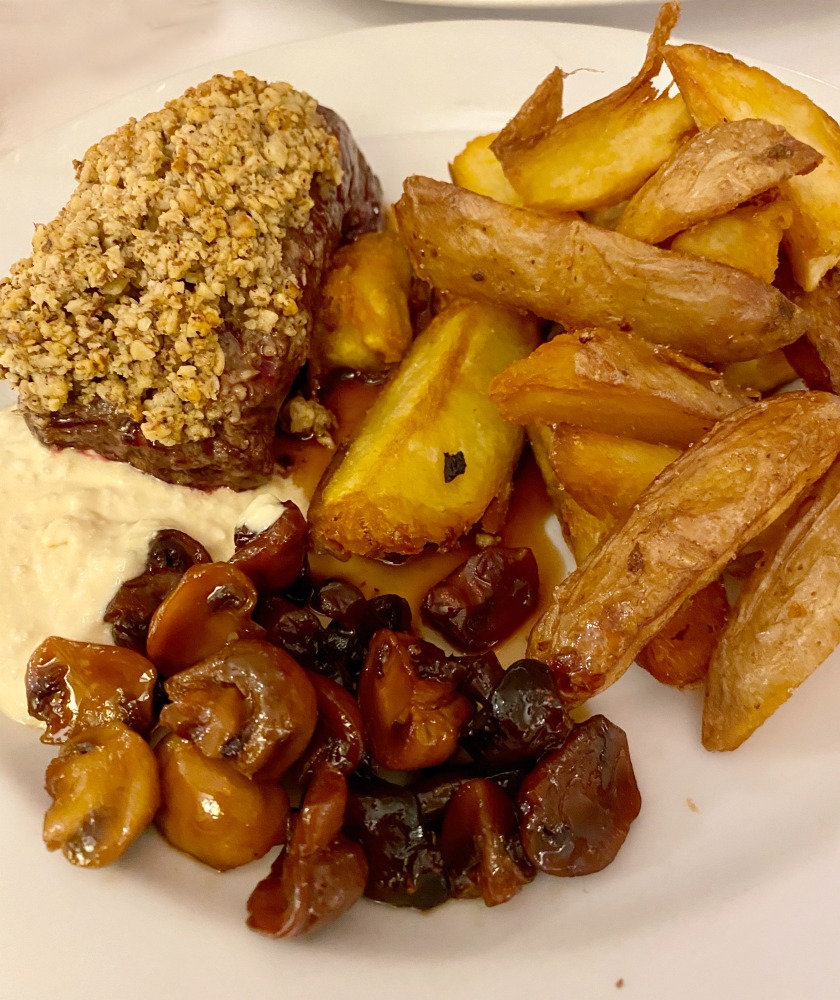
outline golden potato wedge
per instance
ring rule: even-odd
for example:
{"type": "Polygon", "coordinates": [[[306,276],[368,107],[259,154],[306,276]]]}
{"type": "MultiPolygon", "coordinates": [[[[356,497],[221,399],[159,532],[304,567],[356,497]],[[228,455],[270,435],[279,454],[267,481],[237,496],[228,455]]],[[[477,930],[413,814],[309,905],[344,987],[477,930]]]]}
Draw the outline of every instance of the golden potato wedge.
{"type": "MultiPolygon", "coordinates": [[[[791,295],[804,314],[806,322],[805,339],[811,347],[823,369],[819,378],[827,378],[833,392],[840,393],[840,269],[834,269],[825,276],[812,292],[791,291],[791,295]]],[[[808,385],[814,378],[808,371],[799,371],[808,385]]]]}
{"type": "Polygon", "coordinates": [[[577,563],[581,563],[615,526],[616,518],[610,515],[600,516],[593,514],[580,505],[565,487],[561,478],[565,471],[562,460],[555,447],[557,442],[558,428],[545,425],[532,425],[527,428],[528,438],[553,508],[558,517],[567,543],[577,563]]]}
{"type": "MultiPolygon", "coordinates": [[[[578,564],[625,518],[640,495],[664,468],[679,455],[678,450],[564,425],[554,426],[536,425],[528,428],[529,440],[570,548],[578,564]]],[[[729,606],[721,582],[715,581],[689,599],[637,655],[637,660],[660,682],[679,687],[692,686],[705,677],[714,644],[726,620],[729,606]]]]}
{"type": "Polygon", "coordinates": [[[579,427],[560,424],[548,429],[545,436],[549,444],[550,463],[564,487],[578,504],[590,513],[606,521],[611,518],[615,521],[623,519],[644,490],[680,453],[679,449],[579,427]]]}
{"type": "Polygon", "coordinates": [[[763,395],[772,392],[793,381],[798,377],[783,351],[779,350],[749,361],[737,362],[723,367],[722,375],[728,385],[748,391],[753,390],[763,395]]]}
{"type": "Polygon", "coordinates": [[[565,74],[556,66],[539,85],[514,116],[492,140],[493,152],[496,157],[513,157],[532,148],[546,137],[563,115],[563,93],[565,74]]]}
{"type": "Polygon", "coordinates": [[[504,495],[525,438],[521,429],[504,421],[486,395],[489,379],[513,360],[528,354],[537,343],[537,324],[532,318],[480,303],[456,303],[435,318],[414,344],[365,417],[346,449],[336,457],[318,487],[309,510],[310,533],[316,549],[340,555],[355,554],[377,558],[392,554],[415,554],[429,545],[451,546],[481,518],[493,498],[504,495]]]}
{"type": "Polygon", "coordinates": [[[598,693],[620,677],[649,639],[665,625],[684,601],[717,578],[733,555],[795,502],[824,473],[840,451],[840,398],[824,393],[792,392],[744,406],[719,422],[707,437],[673,461],[643,494],[627,517],[554,592],[552,606],[535,624],[528,641],[528,655],[547,663],[553,670],[561,695],[571,703],[579,703],[598,693]]]}
{"type": "Polygon", "coordinates": [[[822,155],[810,146],[796,139],[782,128],[762,119],[743,119],[716,125],[686,142],[644,185],[629,201],[616,231],[654,245],[701,222],[723,215],[790,178],[813,170],[822,160],[822,155]]]}
{"type": "Polygon", "coordinates": [[[792,342],[803,331],[803,320],[795,306],[776,289],[741,271],[653,247],[576,219],[553,219],[533,210],[504,205],[450,184],[416,176],[406,179],[403,195],[395,207],[398,229],[419,275],[435,286],[473,298],[484,298],[515,309],[526,309],[571,328],[597,326],[628,329],[647,340],[668,345],[699,360],[725,362],[752,358],[792,342]]]}
{"type": "Polygon", "coordinates": [[[478,136],[471,140],[449,165],[450,176],[456,185],[506,204],[521,206],[522,200],[505,176],[498,160],[490,148],[490,143],[496,138],[497,132],[486,135],[478,136]]]}
{"type": "Polygon", "coordinates": [[[779,247],[785,231],[793,222],[793,211],[789,201],[778,199],[768,204],[743,206],[715,219],[700,223],[674,237],[670,245],[671,250],[738,268],[768,283],[773,281],[779,262],[779,247]]]}
{"type": "Polygon", "coordinates": [[[707,675],[712,655],[729,618],[730,608],[725,588],[721,581],[717,580],[706,586],[684,602],[670,621],[637,654],[636,661],[656,679],[664,684],[681,688],[697,686],[707,675]]]}
{"type": "Polygon", "coordinates": [[[691,112],[700,127],[705,129],[721,121],[748,118],[761,118],[782,126],[795,137],[818,150],[824,158],[821,164],[809,174],[789,179],[783,187],[794,207],[794,220],[785,237],[794,275],[800,286],[807,291],[813,290],[825,273],[840,262],[840,172],[840,125],[808,97],[765,71],[748,65],[730,55],[699,45],[664,46],[664,57],[691,112]]]}
{"type": "Polygon", "coordinates": [[[803,510],[773,548],[765,550],[764,558],[744,585],[730,623],[724,632],[710,664],[703,715],[702,742],[708,750],[733,750],[749,737],[823,661],[840,641],[840,464],[835,463],[803,510]]]}
{"type": "Polygon", "coordinates": [[[317,384],[327,371],[343,368],[366,374],[382,372],[398,362],[408,350],[413,337],[408,300],[412,278],[410,262],[395,232],[387,230],[367,233],[337,251],[333,264],[322,286],[321,301],[314,327],[310,363],[313,381],[317,384]]]}
{"type": "Polygon", "coordinates": [[[489,396],[507,420],[524,425],[565,423],[660,444],[684,447],[701,437],[719,418],[751,401],[745,393],[727,386],[719,374],[671,350],[618,331],[592,329],[557,335],[527,358],[513,363],[490,382],[489,396]]]}
{"type": "Polygon", "coordinates": [[[665,4],[660,10],[642,69],[628,84],[613,93],[563,118],[559,112],[551,122],[552,92],[545,84],[529,99],[524,110],[500,134],[492,147],[511,183],[527,205],[555,211],[583,210],[612,204],[632,194],[676,150],[684,137],[695,129],[692,119],[681,96],[659,95],[651,82],[661,68],[660,46],[665,43],[679,15],[678,4],[665,4]],[[540,108],[540,129],[526,128],[525,142],[520,139],[521,119],[530,124],[536,108],[540,108]]]}

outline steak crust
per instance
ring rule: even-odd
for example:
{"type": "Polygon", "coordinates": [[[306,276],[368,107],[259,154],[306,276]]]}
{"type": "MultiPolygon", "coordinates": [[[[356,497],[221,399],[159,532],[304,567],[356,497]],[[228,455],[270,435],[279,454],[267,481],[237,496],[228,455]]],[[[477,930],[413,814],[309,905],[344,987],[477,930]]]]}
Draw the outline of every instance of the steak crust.
{"type": "MultiPolygon", "coordinates": [[[[0,314],[0,346],[7,345],[0,362],[21,391],[21,402],[29,428],[45,445],[91,450],[109,459],[123,461],[168,482],[207,489],[225,486],[239,490],[253,487],[268,479],[273,470],[272,444],[279,410],[308,354],[311,329],[321,280],[339,244],[379,225],[381,188],[345,124],[335,113],[318,105],[311,120],[337,140],[340,169],[313,175],[308,194],[311,201],[304,223],[287,227],[272,250],[272,260],[282,260],[282,289],[293,285],[293,303],[289,315],[271,311],[268,324],[242,321],[261,310],[239,310],[223,300],[219,323],[212,330],[219,371],[205,382],[215,388],[206,411],[214,415],[192,435],[182,433],[173,439],[149,433],[149,413],[134,413],[106,393],[91,393],[91,382],[74,384],[61,404],[54,408],[44,405],[6,359],[20,345],[22,324],[7,309],[0,314]]],[[[20,300],[20,289],[10,289],[8,278],[0,290],[0,303],[14,291],[20,300]]],[[[176,376],[197,369],[176,368],[176,376]]],[[[192,412],[198,407],[175,401],[192,412]]],[[[242,220],[241,211],[232,218],[242,220]]],[[[66,319],[67,303],[61,318],[66,319]]]]}

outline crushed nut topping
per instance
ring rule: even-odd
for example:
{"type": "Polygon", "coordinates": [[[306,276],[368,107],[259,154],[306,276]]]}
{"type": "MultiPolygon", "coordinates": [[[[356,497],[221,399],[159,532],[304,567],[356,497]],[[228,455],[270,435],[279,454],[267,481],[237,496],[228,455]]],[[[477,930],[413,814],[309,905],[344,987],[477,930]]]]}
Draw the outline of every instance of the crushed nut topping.
{"type": "Polygon", "coordinates": [[[283,83],[266,84],[240,72],[231,77],[216,76],[139,121],[134,119],[95,145],[75,165],[78,184],[68,204],[52,222],[36,227],[32,256],[19,261],[0,285],[0,369],[17,388],[23,407],[38,414],[56,412],[69,400],[85,405],[100,398],[138,423],[145,438],[166,445],[209,437],[219,420],[235,420],[235,399],[220,398],[219,379],[226,365],[219,334],[225,326],[268,333],[278,327],[295,336],[300,288],[283,258],[282,241],[288,230],[306,227],[312,204],[311,184],[340,184],[339,145],[318,112],[315,100],[283,83]]]}

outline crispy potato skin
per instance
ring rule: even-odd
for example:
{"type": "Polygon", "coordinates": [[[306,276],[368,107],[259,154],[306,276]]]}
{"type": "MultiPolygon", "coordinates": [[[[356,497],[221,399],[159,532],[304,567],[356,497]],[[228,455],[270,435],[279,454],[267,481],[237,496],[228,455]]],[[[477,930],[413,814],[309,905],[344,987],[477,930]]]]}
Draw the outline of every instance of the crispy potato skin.
{"type": "MultiPolygon", "coordinates": [[[[807,325],[805,339],[812,347],[834,392],[840,393],[840,270],[836,269],[827,274],[812,292],[793,291],[790,295],[804,313],[807,325]]],[[[801,372],[807,383],[811,384],[807,377],[808,372],[801,372]]]]}
{"type": "Polygon", "coordinates": [[[489,395],[506,419],[526,425],[536,422],[570,424],[658,444],[685,447],[704,435],[718,419],[751,401],[743,391],[729,387],[717,373],[673,351],[617,331],[594,329],[556,336],[525,359],[516,362],[491,381],[489,395]]]}
{"type": "Polygon", "coordinates": [[[310,535],[314,549],[344,556],[351,554],[380,558],[392,554],[414,555],[429,545],[451,546],[480,519],[493,500],[505,496],[524,440],[523,430],[503,420],[487,397],[489,379],[510,362],[530,352],[537,343],[537,322],[530,317],[481,303],[457,302],[440,314],[418,338],[362,422],[346,450],[336,457],[319,485],[309,510],[310,535]],[[447,476],[446,454],[456,457],[460,451],[466,467],[447,476]]]}
{"type": "Polygon", "coordinates": [[[706,438],[670,464],[638,501],[625,521],[555,590],[552,607],[536,622],[528,641],[528,655],[547,663],[553,670],[563,697],[571,703],[582,702],[610,685],[621,676],[647,641],[667,622],[686,599],[714,580],[734,554],[801,497],[805,490],[822,475],[840,452],[840,399],[825,393],[793,392],[746,406],[719,422],[706,438]]]}
{"type": "Polygon", "coordinates": [[[618,232],[652,244],[659,243],[696,224],[724,214],[795,175],[810,172],[821,162],[823,156],[810,146],[794,138],[783,128],[761,119],[743,119],[716,125],[686,142],[665,165],[654,174],[629,201],[618,227],[618,232]]]}
{"type": "Polygon", "coordinates": [[[709,750],[733,750],[749,737],[794,691],[819,666],[840,641],[840,463],[835,463],[789,529],[768,551],[745,584],[729,626],[725,629],[709,667],[702,725],[702,744],[709,750]]]}
{"type": "Polygon", "coordinates": [[[699,45],[665,45],[663,49],[664,58],[695,120],[701,128],[707,128],[726,119],[763,118],[782,126],[798,139],[811,145],[823,155],[822,163],[808,175],[791,178],[783,184],[783,191],[792,201],[795,211],[794,222],[785,235],[795,279],[805,291],[813,290],[825,273],[840,262],[840,199],[836,196],[840,182],[840,125],[803,93],[778,80],[766,71],[748,65],[730,55],[699,45]]]}
{"type": "Polygon", "coordinates": [[[723,362],[748,359],[793,342],[803,330],[803,320],[795,306],[776,289],[747,274],[725,266],[662,250],[575,219],[553,219],[535,211],[506,206],[453,185],[414,175],[406,180],[403,195],[395,207],[398,229],[420,276],[435,286],[468,297],[490,299],[508,307],[528,310],[570,328],[598,326],[629,329],[643,339],[671,346],[698,360],[723,362]]]}

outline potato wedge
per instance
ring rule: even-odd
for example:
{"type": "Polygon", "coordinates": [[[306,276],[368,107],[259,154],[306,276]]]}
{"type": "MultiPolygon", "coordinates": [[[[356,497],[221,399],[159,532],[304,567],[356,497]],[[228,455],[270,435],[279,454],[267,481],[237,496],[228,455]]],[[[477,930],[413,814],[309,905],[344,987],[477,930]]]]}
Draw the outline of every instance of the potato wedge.
{"type": "Polygon", "coordinates": [[[794,206],[795,218],[785,237],[794,275],[799,285],[807,291],[813,290],[825,273],[840,262],[840,142],[840,125],[808,97],[765,71],[748,65],[730,55],[699,45],[664,46],[664,57],[691,112],[700,127],[707,128],[724,120],[761,118],[782,126],[795,137],[818,150],[824,158],[821,164],[808,175],[789,179],[783,188],[794,206]]]}
{"type": "Polygon", "coordinates": [[[752,390],[762,394],[768,394],[790,383],[798,377],[796,371],[792,368],[783,351],[779,350],[752,360],[733,363],[724,367],[721,374],[728,385],[748,391],[752,390]]]}
{"type": "Polygon", "coordinates": [[[523,204],[521,198],[504,175],[500,164],[490,147],[491,142],[496,138],[497,132],[486,135],[478,136],[471,140],[449,165],[449,171],[453,182],[461,187],[486,196],[503,203],[518,206],[523,204]]]}
{"type": "Polygon", "coordinates": [[[667,685],[681,688],[697,686],[707,675],[713,653],[729,618],[730,608],[725,587],[719,579],[699,591],[683,603],[676,613],[636,656],[636,661],[657,680],[667,685]]]}
{"type": "Polygon", "coordinates": [[[799,516],[772,549],[766,550],[762,561],[744,585],[731,620],[712,659],[708,675],[702,727],[702,744],[709,750],[734,750],[758,728],[829,655],[840,641],[840,464],[835,463],[799,516]]]}
{"type": "Polygon", "coordinates": [[[617,331],[594,329],[556,336],[525,359],[515,362],[492,380],[489,389],[490,397],[507,420],[525,425],[536,423],[563,423],[682,448],[703,436],[718,419],[751,401],[744,392],[729,387],[717,373],[673,351],[617,331]]]}
{"type": "Polygon", "coordinates": [[[501,130],[492,141],[493,153],[502,168],[500,158],[504,159],[514,157],[531,149],[545,139],[563,115],[563,94],[565,75],[560,68],[555,67],[539,85],[514,116],[501,130]]]}
{"type": "Polygon", "coordinates": [[[590,209],[612,204],[632,194],[676,150],[686,135],[695,130],[692,119],[681,96],[658,95],[652,81],[661,68],[660,46],[665,43],[679,15],[678,4],[665,4],[660,10],[642,68],[633,80],[613,93],[563,118],[558,112],[551,123],[551,89],[544,82],[515,119],[500,134],[492,147],[511,183],[527,205],[557,211],[590,209]],[[539,130],[528,127],[537,108],[541,109],[539,130]],[[525,142],[521,137],[523,119],[526,123],[525,142]]]}
{"type": "Polygon", "coordinates": [[[726,213],[794,176],[811,172],[821,161],[823,156],[810,146],[796,139],[782,128],[760,119],[742,119],[716,125],[686,142],[644,185],[630,200],[617,229],[620,233],[653,244],[661,243],[670,237],[699,223],[726,213]]]}
{"type": "MultiPolygon", "coordinates": [[[[528,428],[529,440],[570,548],[578,564],[626,517],[642,492],[680,452],[674,449],[564,425],[549,427],[542,425],[528,428]]],[[[660,682],[679,687],[693,686],[705,677],[714,644],[727,619],[729,607],[721,582],[715,581],[682,604],[676,613],[637,655],[637,660],[660,682]]]]}
{"type": "Polygon", "coordinates": [[[803,330],[803,320],[795,306],[776,289],[738,270],[655,248],[575,219],[554,219],[528,209],[506,206],[453,185],[414,175],[405,182],[404,193],[395,207],[398,229],[419,275],[437,287],[468,297],[484,298],[515,309],[526,309],[571,328],[597,326],[628,329],[644,339],[668,345],[703,362],[745,360],[793,342],[803,330]]]}
{"type": "Polygon", "coordinates": [[[840,398],[825,393],[792,392],[745,406],[718,423],[706,438],[671,463],[640,498],[625,521],[555,590],[552,607],[537,621],[529,637],[527,654],[551,666],[563,697],[571,703],[580,703],[618,680],[647,641],[670,620],[682,602],[716,579],[734,554],[799,499],[835,459],[840,449],[840,398]]]}
{"type": "Polygon", "coordinates": [[[504,495],[523,443],[524,432],[502,419],[487,396],[487,386],[493,375],[513,360],[530,352],[537,342],[537,325],[534,319],[480,303],[457,303],[438,315],[415,341],[409,353],[364,418],[355,437],[331,465],[320,484],[309,510],[311,539],[316,549],[340,555],[354,554],[378,558],[392,553],[409,555],[422,551],[429,543],[443,547],[452,545],[480,519],[493,498],[504,495]]]}
{"type": "Polygon", "coordinates": [[[317,384],[327,371],[343,368],[369,374],[382,372],[398,362],[408,350],[413,336],[408,300],[412,277],[410,262],[396,234],[388,229],[365,234],[337,251],[331,268],[322,287],[321,302],[313,332],[312,354],[310,360],[313,380],[317,384]]]}
{"type": "MultiPolygon", "coordinates": [[[[824,370],[821,375],[827,377],[833,391],[840,394],[840,269],[835,269],[827,274],[812,292],[792,291],[792,296],[805,315],[806,325],[805,338],[812,348],[824,370]]],[[[801,371],[802,377],[810,384],[808,371],[801,371]]]]}
{"type": "Polygon", "coordinates": [[[577,563],[581,563],[615,526],[616,518],[608,514],[601,516],[593,514],[578,503],[565,487],[561,478],[565,471],[561,457],[556,449],[559,428],[542,425],[532,425],[527,428],[529,442],[554,510],[560,522],[567,543],[577,563]]]}
{"type": "Polygon", "coordinates": [[[740,269],[768,283],[772,282],[779,264],[779,247],[785,232],[793,222],[793,208],[785,199],[778,199],[768,204],[743,206],[715,219],[700,223],[674,237],[670,245],[671,250],[707,260],[711,260],[740,269]]]}
{"type": "Polygon", "coordinates": [[[670,462],[676,459],[681,452],[674,448],[583,428],[559,424],[547,431],[550,461],[564,487],[584,510],[606,521],[611,518],[614,522],[624,518],[642,493],[670,462]]]}

